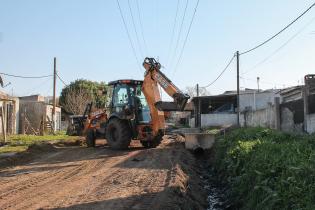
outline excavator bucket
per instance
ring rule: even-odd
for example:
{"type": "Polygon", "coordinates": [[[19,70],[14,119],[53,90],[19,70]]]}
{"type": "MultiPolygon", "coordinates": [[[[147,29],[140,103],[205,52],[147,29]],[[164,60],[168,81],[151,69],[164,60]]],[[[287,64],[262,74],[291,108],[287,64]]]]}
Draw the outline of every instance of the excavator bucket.
{"type": "Polygon", "coordinates": [[[160,102],[156,102],[155,105],[156,108],[161,111],[184,111],[184,110],[186,103],[186,102],[183,104],[178,104],[174,102],[168,102],[158,101],[160,102]]]}

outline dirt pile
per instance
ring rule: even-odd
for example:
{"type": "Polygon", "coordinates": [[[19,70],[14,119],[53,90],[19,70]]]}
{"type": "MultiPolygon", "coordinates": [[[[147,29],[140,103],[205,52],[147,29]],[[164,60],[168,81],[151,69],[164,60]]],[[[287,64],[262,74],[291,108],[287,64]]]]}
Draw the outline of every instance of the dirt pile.
{"type": "Polygon", "coordinates": [[[43,143],[41,144],[36,144],[30,145],[26,151],[19,153],[13,155],[8,157],[0,158],[0,169],[3,168],[10,167],[18,165],[28,163],[26,162],[30,161],[35,158],[40,157],[43,153],[47,153],[55,151],[55,146],[49,143],[43,143]]]}

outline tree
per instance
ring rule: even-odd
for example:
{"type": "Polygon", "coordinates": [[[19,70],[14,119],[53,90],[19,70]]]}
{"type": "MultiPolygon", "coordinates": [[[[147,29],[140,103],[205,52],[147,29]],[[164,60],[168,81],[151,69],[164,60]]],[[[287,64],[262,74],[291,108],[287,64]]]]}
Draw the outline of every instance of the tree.
{"type": "MultiPolygon", "coordinates": [[[[197,96],[197,91],[196,86],[190,87],[192,86],[188,86],[186,87],[184,92],[190,96],[192,98],[197,96]]],[[[210,95],[210,93],[207,89],[203,87],[199,87],[199,96],[205,96],[210,95]]]]}
{"type": "Polygon", "coordinates": [[[81,79],[71,82],[69,86],[67,86],[62,89],[61,94],[59,101],[60,104],[67,113],[71,113],[76,115],[83,114],[84,111],[87,104],[91,102],[98,108],[102,108],[105,107],[107,96],[101,93],[106,92],[107,86],[104,82],[97,82],[81,79]]]}

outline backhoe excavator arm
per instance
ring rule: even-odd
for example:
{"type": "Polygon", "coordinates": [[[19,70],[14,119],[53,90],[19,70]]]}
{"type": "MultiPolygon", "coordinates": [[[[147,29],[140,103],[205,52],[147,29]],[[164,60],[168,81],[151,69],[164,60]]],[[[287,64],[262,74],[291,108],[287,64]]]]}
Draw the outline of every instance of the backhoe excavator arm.
{"type": "Polygon", "coordinates": [[[145,58],[143,65],[146,70],[142,90],[146,98],[150,108],[152,123],[153,130],[155,134],[160,130],[165,129],[165,122],[164,111],[183,111],[189,98],[191,98],[186,94],[181,91],[172,83],[170,79],[165,76],[160,70],[161,64],[153,58],[145,58]],[[158,85],[160,85],[170,97],[171,97],[175,100],[172,102],[165,102],[161,101],[160,93],[159,90],[158,85]]]}

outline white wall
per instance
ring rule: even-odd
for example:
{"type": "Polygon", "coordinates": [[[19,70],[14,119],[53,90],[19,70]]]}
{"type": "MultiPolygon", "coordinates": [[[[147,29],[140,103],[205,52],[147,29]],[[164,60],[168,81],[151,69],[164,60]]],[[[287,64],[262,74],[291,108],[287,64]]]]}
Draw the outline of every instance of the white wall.
{"type": "Polygon", "coordinates": [[[243,114],[241,114],[240,120],[241,126],[258,127],[262,127],[275,128],[275,121],[276,119],[275,110],[273,106],[269,106],[268,108],[254,111],[250,111],[243,114]]]}
{"type": "Polygon", "coordinates": [[[315,133],[315,114],[311,114],[307,115],[307,132],[310,133],[315,133]]]}
{"type": "Polygon", "coordinates": [[[192,128],[196,127],[195,126],[195,118],[193,117],[194,118],[190,118],[189,121],[189,126],[192,128]]]}
{"type": "Polygon", "coordinates": [[[252,107],[252,110],[258,110],[267,108],[269,105],[270,104],[274,104],[275,97],[279,97],[279,95],[272,92],[261,92],[257,93],[257,92],[255,93],[251,93],[241,94],[240,97],[240,110],[243,111],[244,111],[246,107],[252,107]]]}
{"type": "Polygon", "coordinates": [[[237,125],[237,114],[201,114],[201,127],[219,126],[228,125],[237,125]]]}
{"type": "MultiPolygon", "coordinates": [[[[61,109],[60,107],[56,107],[55,112],[56,110],[55,123],[54,121],[55,125],[55,129],[58,130],[56,131],[61,130],[61,109]]],[[[51,121],[52,119],[52,114],[53,106],[51,105],[46,105],[46,116],[48,116],[51,121]]]]}

